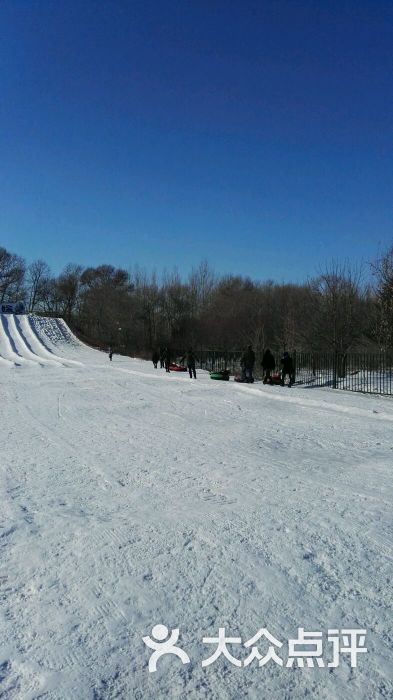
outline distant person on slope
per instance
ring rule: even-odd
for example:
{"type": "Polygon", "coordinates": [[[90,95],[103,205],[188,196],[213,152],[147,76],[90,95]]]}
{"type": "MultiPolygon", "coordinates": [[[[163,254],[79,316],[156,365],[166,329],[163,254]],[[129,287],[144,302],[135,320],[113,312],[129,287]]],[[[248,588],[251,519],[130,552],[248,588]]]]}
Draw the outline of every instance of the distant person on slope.
{"type": "Polygon", "coordinates": [[[112,362],[113,353],[112,348],[110,346],[108,353],[110,362],[111,360],[112,362]]]}
{"type": "Polygon", "coordinates": [[[267,383],[272,384],[271,374],[275,369],[275,359],[272,353],[271,353],[270,349],[266,349],[263,355],[261,364],[263,369],[264,378],[263,376],[263,383],[265,384],[267,383]]]}
{"type": "Polygon", "coordinates": [[[289,377],[289,382],[288,386],[291,387],[294,381],[294,366],[293,361],[291,357],[288,352],[284,352],[283,356],[281,360],[282,369],[281,374],[281,386],[284,386],[285,383],[285,379],[288,374],[289,377]]]}
{"type": "Polygon", "coordinates": [[[185,358],[186,360],[187,367],[189,374],[190,378],[195,378],[196,380],[196,370],[195,366],[196,360],[197,359],[192,349],[190,348],[185,355],[181,358],[180,362],[183,362],[185,358]]]}
{"type": "Polygon", "coordinates": [[[171,363],[171,352],[169,348],[167,346],[164,351],[164,359],[165,369],[168,374],[170,371],[169,367],[171,363]]]}
{"type": "Polygon", "coordinates": [[[160,356],[157,350],[154,350],[152,354],[152,361],[155,369],[156,367],[157,369],[158,362],[160,358],[160,356]]]}
{"type": "Polygon", "coordinates": [[[249,383],[253,383],[254,380],[253,375],[253,370],[255,362],[255,354],[252,348],[252,345],[249,345],[243,355],[241,359],[242,375],[242,381],[249,383]]]}
{"type": "Polygon", "coordinates": [[[161,347],[160,348],[160,368],[164,368],[165,364],[165,348],[161,347]]]}

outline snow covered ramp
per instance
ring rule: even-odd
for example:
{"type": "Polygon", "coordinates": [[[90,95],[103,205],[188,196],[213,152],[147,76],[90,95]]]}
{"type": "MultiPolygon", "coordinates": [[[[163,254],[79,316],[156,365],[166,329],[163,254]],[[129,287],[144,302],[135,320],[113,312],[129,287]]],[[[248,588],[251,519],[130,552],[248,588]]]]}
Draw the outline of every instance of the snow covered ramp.
{"type": "Polygon", "coordinates": [[[0,368],[51,367],[69,367],[83,364],[83,358],[86,353],[96,353],[85,346],[73,335],[65,322],[58,318],[48,318],[31,315],[0,314],[0,368]]]}

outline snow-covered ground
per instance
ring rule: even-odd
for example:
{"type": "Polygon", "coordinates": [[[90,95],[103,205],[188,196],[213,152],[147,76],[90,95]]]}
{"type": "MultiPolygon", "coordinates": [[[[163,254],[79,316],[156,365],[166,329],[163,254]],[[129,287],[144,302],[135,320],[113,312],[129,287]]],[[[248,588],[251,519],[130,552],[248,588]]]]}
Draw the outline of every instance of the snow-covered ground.
{"type": "MultiPolygon", "coordinates": [[[[0,698],[10,700],[208,699],[371,699],[393,697],[393,533],[392,528],[393,400],[322,389],[249,386],[213,381],[201,371],[196,379],[154,368],[151,363],[115,356],[111,364],[106,355],[82,346],[61,322],[31,317],[0,318],[0,383],[2,440],[0,482],[0,698]],[[244,660],[251,652],[242,645],[264,627],[284,646],[276,649],[285,666],[270,661],[260,668],[256,660],[238,669],[222,656],[206,668],[201,664],[216,648],[202,642],[203,637],[216,637],[221,626],[229,637],[241,637],[242,644],[227,645],[234,657],[244,660]],[[323,632],[325,668],[286,668],[289,639],[297,638],[298,628],[323,632]],[[181,630],[178,644],[191,658],[185,665],[174,655],[160,658],[155,674],[148,671],[150,653],[142,640],[158,623],[181,630]],[[367,653],[358,653],[358,667],[351,669],[349,654],[341,654],[338,668],[327,668],[333,646],[325,639],[328,629],[366,629],[367,653]]],[[[263,656],[269,645],[263,638],[256,644],[263,656]]]]}

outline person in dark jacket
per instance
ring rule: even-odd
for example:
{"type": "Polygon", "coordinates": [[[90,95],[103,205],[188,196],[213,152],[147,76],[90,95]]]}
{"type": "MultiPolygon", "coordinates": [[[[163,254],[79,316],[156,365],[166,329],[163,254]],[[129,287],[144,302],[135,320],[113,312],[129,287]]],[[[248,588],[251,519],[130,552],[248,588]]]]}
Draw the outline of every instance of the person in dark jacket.
{"type": "Polygon", "coordinates": [[[255,362],[255,354],[253,350],[251,345],[249,345],[243,355],[241,359],[242,375],[242,380],[248,383],[252,383],[254,381],[253,374],[253,370],[255,362]]]}
{"type": "Polygon", "coordinates": [[[263,374],[264,372],[263,383],[265,384],[267,383],[272,384],[271,374],[275,369],[275,359],[273,355],[270,350],[271,349],[266,349],[263,355],[262,362],[263,374]]]}
{"type": "Polygon", "coordinates": [[[293,361],[291,357],[288,352],[284,352],[284,354],[281,360],[282,369],[281,372],[281,386],[284,386],[285,383],[285,379],[288,374],[289,377],[289,382],[288,386],[291,387],[294,381],[294,366],[293,361]]]}
{"type": "Polygon", "coordinates": [[[164,368],[165,364],[165,348],[161,347],[160,348],[160,368],[164,368]]]}
{"type": "Polygon", "coordinates": [[[170,371],[169,367],[171,363],[171,352],[169,348],[167,346],[164,351],[164,362],[165,368],[167,373],[171,372],[170,371]]]}
{"type": "Polygon", "coordinates": [[[160,358],[160,356],[157,350],[154,350],[152,354],[152,361],[155,369],[156,367],[157,369],[158,362],[160,358]]]}
{"type": "Polygon", "coordinates": [[[180,362],[183,362],[185,358],[186,360],[187,367],[189,374],[190,378],[195,378],[196,380],[196,370],[195,366],[196,360],[197,359],[192,349],[190,348],[185,355],[181,358],[180,362]]]}
{"type": "Polygon", "coordinates": [[[110,362],[111,360],[112,362],[113,352],[113,351],[111,347],[110,346],[108,353],[110,362]]]}

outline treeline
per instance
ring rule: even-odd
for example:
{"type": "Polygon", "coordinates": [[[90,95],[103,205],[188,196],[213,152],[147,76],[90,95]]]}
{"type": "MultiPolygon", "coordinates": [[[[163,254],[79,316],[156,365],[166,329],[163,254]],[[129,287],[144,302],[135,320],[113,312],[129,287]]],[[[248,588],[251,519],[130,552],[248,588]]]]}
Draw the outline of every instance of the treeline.
{"type": "Polygon", "coordinates": [[[0,302],[24,301],[27,312],[63,317],[83,340],[95,346],[104,347],[111,345],[116,351],[144,356],[154,347],[169,345],[173,348],[240,349],[251,343],[257,351],[267,347],[278,350],[288,349],[347,352],[366,349],[382,351],[393,349],[393,247],[372,265],[375,284],[366,286],[362,281],[362,274],[348,264],[333,263],[312,279],[302,284],[279,284],[272,281],[256,281],[236,275],[218,276],[204,261],[183,280],[177,272],[165,273],[159,278],[136,267],[132,272],[109,265],[85,268],[69,263],[58,276],[53,275],[45,261],[37,260],[27,265],[23,258],[0,247],[0,302]]]}

